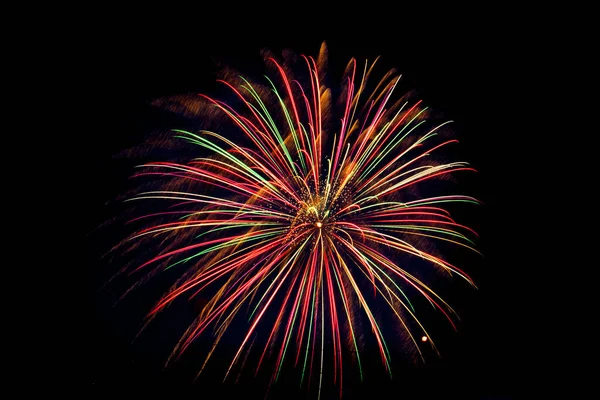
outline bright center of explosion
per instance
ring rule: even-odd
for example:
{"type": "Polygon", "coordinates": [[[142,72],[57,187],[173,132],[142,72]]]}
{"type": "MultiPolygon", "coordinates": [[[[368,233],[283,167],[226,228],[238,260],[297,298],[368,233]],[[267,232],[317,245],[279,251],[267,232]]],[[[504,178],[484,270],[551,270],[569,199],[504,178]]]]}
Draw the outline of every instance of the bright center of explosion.
{"type": "Polygon", "coordinates": [[[319,196],[313,195],[300,202],[296,215],[291,224],[291,229],[300,229],[295,233],[300,233],[306,229],[331,229],[334,224],[335,218],[331,218],[330,211],[330,206],[327,205],[327,199],[323,196],[319,196]]]}

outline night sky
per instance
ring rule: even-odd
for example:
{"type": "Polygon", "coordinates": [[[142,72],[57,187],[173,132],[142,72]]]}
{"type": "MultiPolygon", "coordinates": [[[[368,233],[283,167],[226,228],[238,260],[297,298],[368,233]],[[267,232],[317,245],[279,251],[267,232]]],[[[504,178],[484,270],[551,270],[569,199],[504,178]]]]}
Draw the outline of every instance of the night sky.
{"type": "MultiPolygon", "coordinates": [[[[455,398],[511,398],[517,391],[522,372],[520,349],[523,332],[519,327],[515,277],[521,267],[507,247],[509,209],[503,208],[504,192],[510,185],[503,163],[506,159],[506,116],[511,83],[504,72],[516,67],[501,39],[487,30],[477,32],[487,37],[484,41],[474,33],[479,26],[457,32],[450,23],[445,28],[429,34],[399,30],[393,35],[389,33],[367,34],[360,32],[342,34],[332,28],[312,37],[290,37],[274,34],[259,38],[240,35],[230,38],[215,35],[210,28],[181,32],[165,26],[162,30],[126,30],[98,42],[95,75],[101,91],[98,104],[91,112],[91,122],[101,136],[87,147],[90,169],[87,200],[86,243],[89,280],[88,314],[90,318],[83,379],[90,391],[126,388],[136,391],[158,388],[202,394],[215,387],[223,394],[243,394],[245,398],[262,398],[262,388],[248,384],[237,387],[190,383],[199,365],[188,359],[163,372],[162,364],[179,337],[177,333],[193,308],[181,311],[170,310],[171,315],[137,341],[132,342],[144,313],[154,300],[147,295],[134,293],[131,299],[112,309],[115,293],[98,290],[114,268],[100,258],[120,232],[118,228],[97,229],[103,222],[111,219],[121,208],[114,199],[134,184],[128,178],[136,161],[115,157],[121,151],[140,143],[151,129],[179,123],[177,118],[158,111],[148,104],[155,98],[184,93],[215,93],[216,61],[235,66],[250,76],[261,62],[260,49],[267,48],[276,54],[285,48],[316,57],[322,39],[329,47],[330,73],[339,73],[351,56],[361,60],[381,56],[381,71],[394,66],[403,74],[402,89],[416,89],[428,105],[453,119],[462,154],[479,172],[470,182],[469,193],[486,203],[465,213],[481,236],[479,245],[485,257],[467,267],[480,289],[474,291],[465,284],[453,286],[453,299],[461,318],[458,333],[449,331],[440,339],[442,358],[430,354],[425,365],[405,366],[400,358],[396,376],[391,382],[382,371],[364,384],[344,391],[344,398],[436,398],[441,394],[455,398]]],[[[296,398],[298,385],[287,392],[280,388],[271,398],[296,398]]],[[[377,354],[367,368],[377,369],[377,354]]],[[[220,382],[220,373],[215,373],[213,382],[220,382]]],[[[216,398],[209,395],[188,398],[216,398]]]]}

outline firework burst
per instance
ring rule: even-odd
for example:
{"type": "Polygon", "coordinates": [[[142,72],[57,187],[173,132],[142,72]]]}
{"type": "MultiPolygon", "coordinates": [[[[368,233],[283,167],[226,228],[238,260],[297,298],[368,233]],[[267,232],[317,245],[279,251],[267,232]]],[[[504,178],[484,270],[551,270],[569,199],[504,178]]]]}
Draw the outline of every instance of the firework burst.
{"type": "Polygon", "coordinates": [[[278,380],[285,359],[301,370],[300,385],[309,384],[312,376],[321,393],[324,359],[329,357],[331,376],[341,391],[345,357],[349,353],[362,380],[360,340],[369,332],[375,340],[383,366],[391,375],[390,354],[378,316],[370,304],[375,296],[386,306],[395,324],[406,331],[414,348],[421,354],[421,345],[436,349],[435,342],[418,318],[410,297],[418,296],[436,307],[454,327],[455,311],[410,268],[411,261],[458,276],[473,284],[465,273],[423,246],[423,239],[448,242],[475,251],[472,239],[476,232],[454,221],[447,209],[451,203],[479,203],[474,198],[462,195],[414,196],[415,187],[461,171],[474,171],[464,162],[438,162],[433,157],[457,140],[438,140],[449,122],[430,125],[427,108],[404,97],[392,101],[400,78],[391,71],[368,91],[374,64],[349,61],[343,83],[334,96],[324,84],[324,48],[318,58],[298,57],[305,73],[294,75],[290,66],[268,57],[267,61],[276,73],[261,86],[239,77],[222,82],[232,94],[228,103],[202,95],[202,99],[228,120],[239,140],[224,132],[175,130],[175,137],[200,147],[200,153],[211,153],[186,163],[153,162],[142,165],[137,176],[150,176],[168,182],[158,190],[141,191],[127,201],[164,205],[164,210],[137,217],[134,222],[158,221],[135,232],[126,242],[140,247],[146,240],[160,240],[152,257],[128,270],[129,275],[147,277],[164,270],[179,269],[181,277],[150,311],[149,320],[179,298],[210,297],[169,358],[181,356],[200,335],[210,335],[214,344],[202,363],[202,370],[235,320],[241,320],[245,331],[224,375],[226,380],[237,367],[258,371],[267,357],[275,361],[271,382],[278,380]],[[245,365],[249,352],[258,353],[256,365],[245,365]]]}

